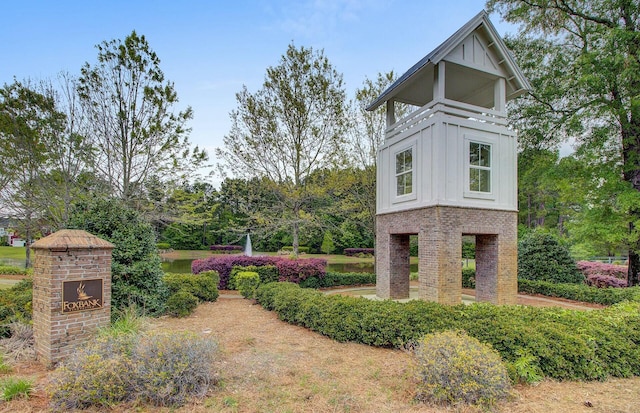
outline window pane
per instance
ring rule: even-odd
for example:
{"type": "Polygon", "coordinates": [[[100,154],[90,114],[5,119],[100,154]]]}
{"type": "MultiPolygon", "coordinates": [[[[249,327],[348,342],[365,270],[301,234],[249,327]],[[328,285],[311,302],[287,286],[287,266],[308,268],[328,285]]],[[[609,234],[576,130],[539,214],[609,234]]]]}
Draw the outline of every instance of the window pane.
{"type": "Polygon", "coordinates": [[[396,154],[396,174],[400,174],[400,173],[404,172],[404,158],[403,153],[400,153],[396,154]]]}
{"type": "Polygon", "coordinates": [[[408,150],[404,152],[405,156],[404,160],[405,162],[405,171],[409,171],[412,170],[412,150],[408,150]]]}
{"type": "Polygon", "coordinates": [[[479,165],[479,148],[480,144],[472,142],[470,143],[469,152],[469,163],[472,165],[479,165]]]}
{"type": "Polygon", "coordinates": [[[490,151],[491,147],[489,145],[485,145],[481,144],[480,146],[479,144],[479,165],[481,166],[490,167],[490,158],[491,156],[490,151]]]}
{"type": "Polygon", "coordinates": [[[405,194],[409,194],[412,193],[412,173],[410,172],[406,174],[405,175],[405,194]]]}
{"type": "Polygon", "coordinates": [[[469,173],[469,190],[472,191],[479,191],[480,187],[480,183],[479,170],[480,169],[470,168],[469,173]]]}
{"type": "Polygon", "coordinates": [[[491,191],[490,186],[490,170],[478,170],[479,174],[479,179],[480,183],[479,187],[479,191],[484,192],[489,192],[491,191]]]}

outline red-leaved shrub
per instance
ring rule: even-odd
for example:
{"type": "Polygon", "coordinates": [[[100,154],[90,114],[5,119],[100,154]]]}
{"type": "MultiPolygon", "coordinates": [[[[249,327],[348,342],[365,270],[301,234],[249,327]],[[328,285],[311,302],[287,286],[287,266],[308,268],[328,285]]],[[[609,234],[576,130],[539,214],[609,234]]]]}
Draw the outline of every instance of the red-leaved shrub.
{"type": "Polygon", "coordinates": [[[323,278],[326,272],[326,260],[313,258],[305,259],[292,259],[283,257],[265,256],[224,255],[208,257],[206,259],[194,260],[192,264],[192,273],[197,274],[203,271],[213,270],[217,271],[220,277],[219,290],[226,290],[231,272],[234,266],[244,267],[251,266],[260,266],[273,265],[277,267],[280,281],[287,281],[297,283],[309,277],[316,276],[319,278],[323,278]]]}
{"type": "Polygon", "coordinates": [[[373,249],[375,248],[345,248],[343,252],[345,256],[357,256],[361,254],[370,255],[374,255],[375,250],[373,249]]]}
{"type": "Polygon", "coordinates": [[[304,259],[296,259],[280,258],[276,264],[279,272],[279,281],[285,281],[297,283],[310,277],[316,276],[321,279],[325,276],[326,270],[326,260],[314,258],[304,259]]]}
{"type": "Polygon", "coordinates": [[[585,276],[585,281],[588,285],[600,288],[613,287],[618,288],[627,286],[626,278],[628,269],[628,267],[624,265],[616,265],[599,262],[585,261],[580,261],[576,264],[578,268],[585,276]]]}
{"type": "Polygon", "coordinates": [[[211,245],[209,250],[216,252],[226,252],[226,253],[243,251],[243,247],[239,245],[211,245]]]}

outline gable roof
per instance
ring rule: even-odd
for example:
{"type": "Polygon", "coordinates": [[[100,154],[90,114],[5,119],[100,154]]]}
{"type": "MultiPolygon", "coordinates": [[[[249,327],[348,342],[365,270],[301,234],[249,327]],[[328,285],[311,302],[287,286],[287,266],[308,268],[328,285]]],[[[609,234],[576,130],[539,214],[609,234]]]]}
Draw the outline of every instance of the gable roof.
{"type": "Polygon", "coordinates": [[[509,76],[509,81],[507,87],[507,100],[513,99],[531,89],[530,84],[515,61],[513,56],[489,19],[487,12],[483,10],[470,20],[446,40],[414,65],[388,88],[365,109],[369,111],[374,110],[388,100],[398,97],[409,82],[429,69],[433,70],[434,66],[444,59],[462,42],[475,31],[482,28],[495,48],[495,53],[500,57],[500,64],[509,76]]]}

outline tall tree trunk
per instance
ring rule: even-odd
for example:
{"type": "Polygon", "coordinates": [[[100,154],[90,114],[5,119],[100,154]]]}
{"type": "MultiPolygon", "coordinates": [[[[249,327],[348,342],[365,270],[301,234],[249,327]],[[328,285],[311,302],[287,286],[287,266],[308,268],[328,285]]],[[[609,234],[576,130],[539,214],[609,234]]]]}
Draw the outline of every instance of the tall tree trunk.
{"type": "Polygon", "coordinates": [[[293,240],[293,254],[296,259],[299,254],[299,233],[300,211],[300,205],[296,202],[294,206],[294,211],[293,234],[292,232],[293,240]]]}
{"type": "MultiPolygon", "coordinates": [[[[624,180],[630,183],[634,190],[640,191],[640,117],[632,115],[628,122],[622,123],[623,163],[624,161],[624,180]]],[[[627,282],[628,286],[635,286],[639,285],[640,262],[640,237],[635,233],[639,230],[635,227],[635,222],[640,222],[640,206],[634,206],[629,211],[629,232],[630,238],[628,255],[629,255],[627,282]]]]}

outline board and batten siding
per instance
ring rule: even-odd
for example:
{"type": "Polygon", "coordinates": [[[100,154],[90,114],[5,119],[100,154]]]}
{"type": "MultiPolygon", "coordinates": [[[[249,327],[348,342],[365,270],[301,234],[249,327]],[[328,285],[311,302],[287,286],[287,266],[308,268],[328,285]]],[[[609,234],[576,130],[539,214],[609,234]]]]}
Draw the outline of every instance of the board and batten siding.
{"type": "Polygon", "coordinates": [[[391,138],[380,148],[378,156],[377,205],[377,215],[439,205],[512,211],[517,211],[517,141],[515,133],[504,126],[440,113],[435,113],[423,121],[391,138]],[[473,193],[468,190],[468,151],[469,141],[491,144],[491,193],[473,193]],[[395,170],[395,154],[413,147],[413,194],[398,197],[396,193],[395,170]]]}

